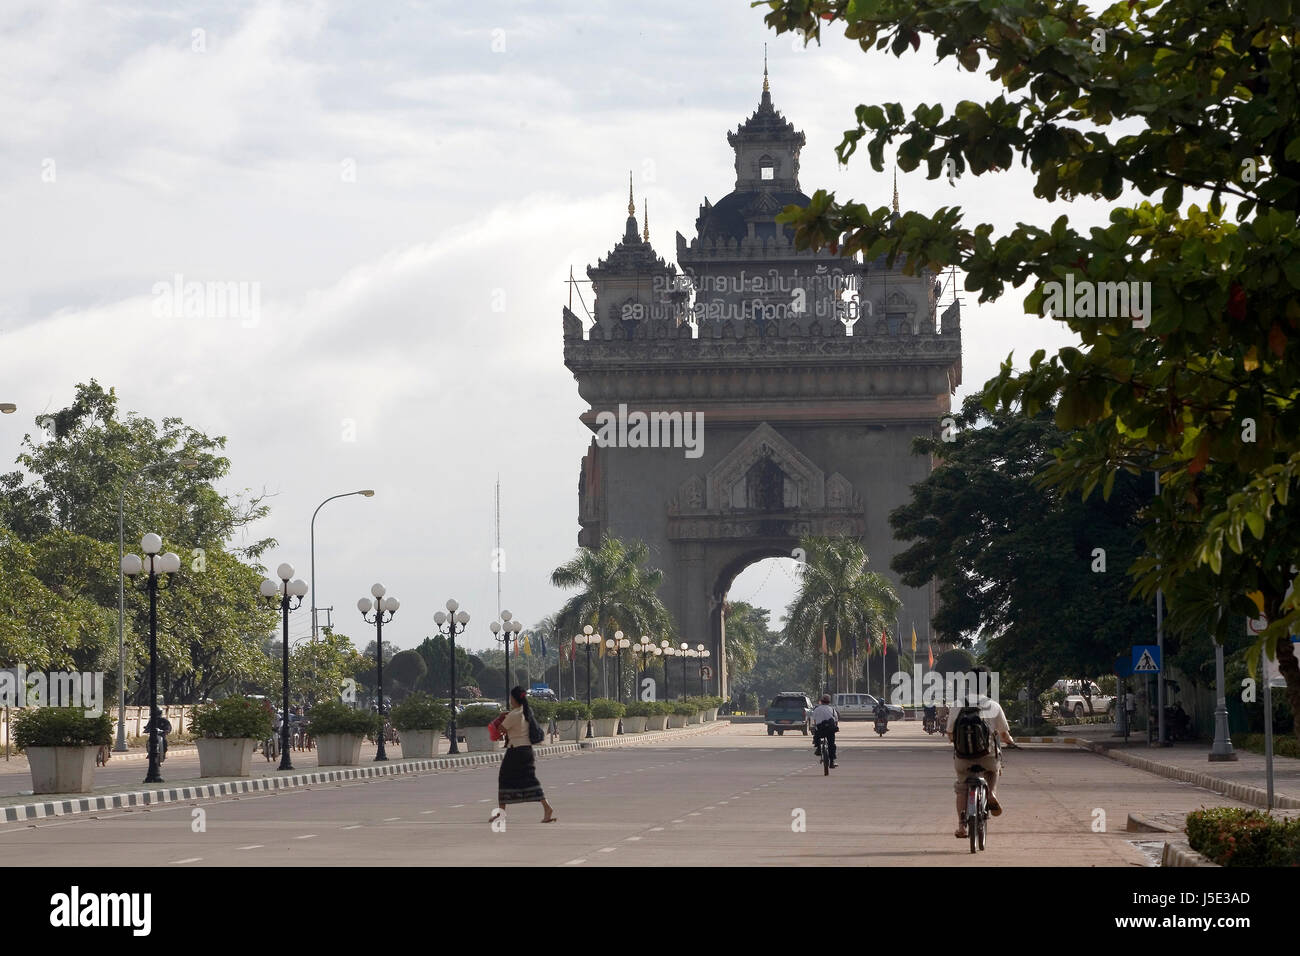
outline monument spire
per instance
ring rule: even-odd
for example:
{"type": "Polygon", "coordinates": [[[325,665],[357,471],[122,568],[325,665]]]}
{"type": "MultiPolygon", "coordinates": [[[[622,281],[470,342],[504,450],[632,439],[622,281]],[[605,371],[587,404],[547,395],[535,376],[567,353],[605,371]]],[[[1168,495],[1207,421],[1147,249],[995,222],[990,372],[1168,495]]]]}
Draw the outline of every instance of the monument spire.
{"type": "Polygon", "coordinates": [[[897,169],[895,168],[893,176],[893,195],[892,210],[894,215],[899,215],[899,204],[897,184],[897,169]]]}
{"type": "Polygon", "coordinates": [[[768,76],[767,51],[767,44],[764,42],[764,60],[763,83],[763,92],[770,92],[768,76]]]}
{"type": "Polygon", "coordinates": [[[633,188],[632,171],[629,171],[629,187],[628,214],[629,218],[635,216],[635,209],[633,195],[633,188]]]}
{"type": "Polygon", "coordinates": [[[649,240],[648,217],[648,200],[643,196],[643,238],[647,243],[649,240]]]}

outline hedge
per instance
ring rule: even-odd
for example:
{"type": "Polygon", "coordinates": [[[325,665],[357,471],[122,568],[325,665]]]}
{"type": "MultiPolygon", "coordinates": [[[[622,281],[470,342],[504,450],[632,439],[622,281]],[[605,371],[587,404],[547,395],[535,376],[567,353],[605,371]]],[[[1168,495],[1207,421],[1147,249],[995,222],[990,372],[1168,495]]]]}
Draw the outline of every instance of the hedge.
{"type": "Polygon", "coordinates": [[[1300,866],[1300,819],[1288,820],[1271,816],[1261,811],[1222,807],[1197,810],[1189,814],[1185,823],[1190,847],[1222,866],[1280,867],[1300,866]]]}

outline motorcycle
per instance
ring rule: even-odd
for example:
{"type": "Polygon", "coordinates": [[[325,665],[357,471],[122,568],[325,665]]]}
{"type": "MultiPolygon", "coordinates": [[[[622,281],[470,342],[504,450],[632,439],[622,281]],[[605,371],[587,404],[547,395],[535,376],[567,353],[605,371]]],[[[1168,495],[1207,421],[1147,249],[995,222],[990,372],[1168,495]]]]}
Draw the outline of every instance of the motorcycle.
{"type": "Polygon", "coordinates": [[[883,738],[888,729],[888,725],[887,713],[877,710],[875,714],[874,731],[883,738]]]}
{"type": "Polygon", "coordinates": [[[938,730],[937,723],[937,715],[933,713],[925,713],[923,720],[923,729],[928,734],[933,734],[938,730]]]}

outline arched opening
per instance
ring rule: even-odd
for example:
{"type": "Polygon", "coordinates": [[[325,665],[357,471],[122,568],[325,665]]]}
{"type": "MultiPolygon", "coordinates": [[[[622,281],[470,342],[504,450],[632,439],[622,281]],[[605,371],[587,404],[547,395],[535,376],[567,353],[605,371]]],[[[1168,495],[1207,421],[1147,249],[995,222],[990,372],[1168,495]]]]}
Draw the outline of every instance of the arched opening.
{"type": "MultiPolygon", "coordinates": [[[[802,656],[786,645],[782,636],[786,610],[798,588],[798,563],[794,549],[771,547],[754,548],[736,557],[721,570],[714,586],[711,617],[712,645],[721,651],[715,682],[720,694],[750,709],[761,710],[771,696],[784,690],[797,690],[814,677],[802,656]]],[[[760,468],[765,462],[761,461],[753,467],[760,468]]]]}

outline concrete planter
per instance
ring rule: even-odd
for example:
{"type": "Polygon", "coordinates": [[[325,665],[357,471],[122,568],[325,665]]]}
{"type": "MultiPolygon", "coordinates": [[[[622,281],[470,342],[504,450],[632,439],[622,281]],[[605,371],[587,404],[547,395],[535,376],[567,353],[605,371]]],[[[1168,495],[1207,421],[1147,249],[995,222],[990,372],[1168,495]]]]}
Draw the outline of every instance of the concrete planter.
{"type": "Polygon", "coordinates": [[[687,717],[687,725],[693,725],[702,723],[703,717],[703,712],[697,712],[687,717]]]}
{"type": "Polygon", "coordinates": [[[586,725],[586,719],[582,720],[556,720],[557,739],[564,741],[579,741],[585,733],[586,725]]]}
{"type": "Polygon", "coordinates": [[[688,719],[686,715],[674,714],[667,716],[667,729],[676,729],[685,727],[688,719]]]}
{"type": "Polygon", "coordinates": [[[712,708],[704,712],[704,722],[712,722],[717,720],[718,708],[712,708]]]}
{"type": "Polygon", "coordinates": [[[351,766],[359,763],[361,746],[365,738],[361,735],[341,734],[324,734],[316,738],[318,766],[351,766]]]}
{"type": "Polygon", "coordinates": [[[404,730],[400,732],[400,746],[403,759],[412,758],[430,758],[435,756],[439,753],[444,734],[442,730],[404,730]]]}
{"type": "Polygon", "coordinates": [[[669,715],[654,715],[646,718],[648,731],[662,731],[666,729],[670,718],[669,715]]]}
{"type": "Polygon", "coordinates": [[[599,737],[610,737],[615,736],[617,732],[618,718],[603,718],[601,719],[594,719],[592,723],[594,736],[599,737]]]}
{"type": "Polygon", "coordinates": [[[251,760],[258,741],[252,738],[197,738],[196,743],[198,751],[200,767],[200,777],[246,777],[251,775],[251,760]]]}
{"type": "Polygon", "coordinates": [[[623,725],[625,734],[639,734],[646,732],[648,717],[643,716],[623,717],[623,725]]]}
{"type": "Polygon", "coordinates": [[[96,757],[98,746],[65,746],[61,747],[31,747],[26,751],[32,776],[34,793],[84,793],[92,791],[96,757]]]}
{"type": "Polygon", "coordinates": [[[501,749],[502,741],[491,741],[488,726],[460,728],[468,752],[485,752],[501,749]]]}

